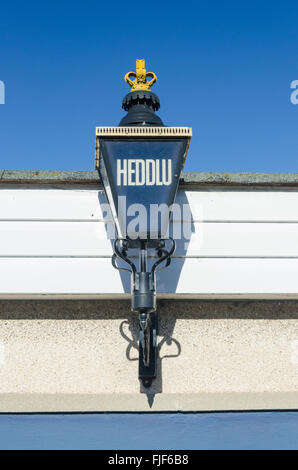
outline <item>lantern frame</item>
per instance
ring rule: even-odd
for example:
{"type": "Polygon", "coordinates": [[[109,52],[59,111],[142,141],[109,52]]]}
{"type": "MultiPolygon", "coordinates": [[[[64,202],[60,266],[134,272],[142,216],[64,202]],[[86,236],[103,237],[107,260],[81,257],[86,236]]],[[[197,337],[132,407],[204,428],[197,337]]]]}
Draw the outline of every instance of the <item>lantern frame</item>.
{"type": "MultiPolygon", "coordinates": [[[[179,183],[179,178],[185,162],[192,136],[192,129],[188,127],[167,127],[142,125],[144,126],[114,126],[96,127],[95,167],[99,172],[114,221],[117,233],[117,237],[114,243],[114,253],[112,257],[112,265],[119,270],[125,270],[131,272],[132,311],[139,313],[140,332],[139,341],[139,378],[146,388],[150,387],[156,375],[157,352],[158,348],[157,341],[158,330],[156,308],[156,271],[168,267],[171,262],[171,257],[175,250],[175,242],[171,237],[152,239],[148,237],[144,239],[131,240],[125,231],[125,237],[121,236],[121,229],[117,213],[119,209],[115,207],[114,196],[111,189],[108,172],[103,164],[101,156],[101,139],[105,141],[111,140],[115,142],[119,137],[119,141],[135,142],[139,139],[146,142],[167,141],[185,141],[183,152],[180,157],[179,171],[176,171],[167,203],[169,209],[174,202],[179,183]],[[154,248],[156,260],[148,271],[148,248],[154,248]],[[139,253],[138,269],[133,256],[128,254],[129,250],[138,248],[139,253]],[[127,264],[128,268],[119,267],[116,259],[120,259],[127,264]],[[163,263],[164,267],[157,267],[163,263]]],[[[167,226],[169,222],[170,210],[169,212],[167,226]]],[[[142,203],[141,199],[135,203],[142,203]]]]}
{"type": "MultiPolygon", "coordinates": [[[[96,147],[95,166],[99,172],[110,207],[118,237],[134,239],[134,245],[138,248],[140,239],[147,241],[151,247],[156,246],[155,239],[167,239],[168,228],[171,208],[175,200],[180,175],[184,165],[192,135],[192,129],[187,127],[148,127],[144,126],[132,127],[96,127],[96,147]],[[146,214],[150,212],[152,206],[167,208],[167,213],[162,215],[162,220],[154,226],[153,219],[143,216],[143,230],[133,231],[133,237],[126,231],[129,225],[126,211],[126,199],[123,205],[123,196],[127,199],[128,205],[142,204],[146,214]],[[117,166],[122,161],[126,169],[130,159],[143,165],[143,169],[150,167],[150,178],[155,179],[155,164],[156,166],[156,182],[138,184],[137,181],[131,185],[127,181],[128,176],[125,169],[125,182],[120,185],[118,181],[115,158],[117,159],[117,166]],[[166,186],[160,180],[161,165],[168,166],[166,186]],[[154,152],[169,153],[168,158],[154,156],[154,152]],[[152,157],[145,156],[148,150],[152,141],[152,157]],[[124,152],[131,153],[135,156],[123,157],[124,152]],[[117,149],[117,144],[123,145],[121,150],[117,149]],[[134,155],[134,144],[137,148],[134,155]],[[116,158],[114,152],[119,153],[116,158]]],[[[145,180],[145,172],[142,176],[145,180]]],[[[167,171],[163,167],[163,172],[167,171]]]]}

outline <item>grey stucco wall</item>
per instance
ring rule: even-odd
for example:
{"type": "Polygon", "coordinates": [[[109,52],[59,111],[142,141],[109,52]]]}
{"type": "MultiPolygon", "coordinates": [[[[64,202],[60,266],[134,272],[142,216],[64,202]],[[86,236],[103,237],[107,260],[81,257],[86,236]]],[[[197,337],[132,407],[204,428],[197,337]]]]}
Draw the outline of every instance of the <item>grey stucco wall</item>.
{"type": "Polygon", "coordinates": [[[160,356],[158,366],[158,377],[149,390],[143,389],[138,380],[138,362],[137,358],[138,324],[137,316],[131,313],[129,300],[29,300],[1,300],[0,308],[0,411],[166,411],[175,410],[190,411],[226,409],[267,409],[298,408],[298,365],[295,351],[298,338],[298,301],[240,301],[158,300],[160,356]]]}

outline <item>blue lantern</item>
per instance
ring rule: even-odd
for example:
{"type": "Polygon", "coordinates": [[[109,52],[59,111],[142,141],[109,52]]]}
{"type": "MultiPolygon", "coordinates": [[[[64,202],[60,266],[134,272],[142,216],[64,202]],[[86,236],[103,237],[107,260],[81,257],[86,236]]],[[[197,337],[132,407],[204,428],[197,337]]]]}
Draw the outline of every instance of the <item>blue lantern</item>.
{"type": "Polygon", "coordinates": [[[167,238],[169,218],[178,187],[180,175],[184,164],[191,136],[191,128],[157,127],[97,127],[96,132],[99,143],[100,154],[99,169],[109,203],[115,220],[118,236],[123,239],[129,239],[133,245],[133,240],[145,240],[150,241],[167,238]],[[156,217],[158,208],[160,217],[156,217]],[[136,218],[138,223],[133,223],[136,218]]]}
{"type": "Polygon", "coordinates": [[[96,127],[96,164],[113,217],[116,229],[116,238],[114,244],[113,266],[118,269],[122,269],[117,262],[117,257],[126,262],[132,275],[132,310],[139,314],[140,327],[139,356],[139,377],[145,387],[149,387],[156,375],[157,345],[156,286],[155,272],[161,263],[168,267],[175,249],[175,240],[168,235],[170,217],[178,187],[180,175],[184,165],[192,135],[192,129],[188,127],[166,127],[155,113],[160,107],[159,98],[149,89],[156,80],[155,73],[146,72],[144,60],[137,60],[136,72],[126,74],[125,79],[131,87],[131,92],[125,96],[122,106],[127,113],[117,127],[96,127]],[[148,249],[155,250],[155,259],[150,270],[148,268],[148,249]],[[134,263],[134,258],[130,253],[134,249],[138,249],[138,264],[134,263]]]}

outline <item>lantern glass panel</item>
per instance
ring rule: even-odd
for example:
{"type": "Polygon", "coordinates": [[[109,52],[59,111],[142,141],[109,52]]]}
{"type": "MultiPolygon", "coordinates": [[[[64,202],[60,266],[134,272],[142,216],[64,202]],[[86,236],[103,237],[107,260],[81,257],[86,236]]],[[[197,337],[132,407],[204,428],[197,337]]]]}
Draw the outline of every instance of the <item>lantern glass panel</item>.
{"type": "Polygon", "coordinates": [[[117,219],[118,236],[123,238],[140,239],[154,239],[167,238],[167,233],[169,221],[169,210],[174,201],[178,186],[180,174],[183,167],[187,145],[187,138],[122,139],[104,138],[100,142],[102,166],[100,171],[108,200],[117,219]]]}

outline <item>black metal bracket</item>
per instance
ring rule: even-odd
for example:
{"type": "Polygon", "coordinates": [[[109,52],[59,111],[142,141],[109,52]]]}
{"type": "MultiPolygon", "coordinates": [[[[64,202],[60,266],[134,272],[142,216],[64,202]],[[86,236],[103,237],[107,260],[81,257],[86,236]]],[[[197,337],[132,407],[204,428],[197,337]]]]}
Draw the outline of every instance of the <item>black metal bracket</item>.
{"type": "Polygon", "coordinates": [[[156,272],[169,266],[171,262],[171,257],[175,250],[175,242],[172,238],[168,238],[171,244],[170,249],[166,249],[166,240],[156,240],[155,245],[150,239],[150,248],[154,247],[158,258],[153,264],[149,272],[147,267],[148,261],[148,244],[146,240],[140,240],[138,248],[139,252],[139,265],[137,270],[136,265],[128,255],[128,250],[136,247],[136,243],[130,244],[129,239],[116,239],[114,243],[114,253],[112,257],[112,263],[115,268],[119,270],[130,271],[132,278],[132,300],[131,307],[133,311],[139,314],[139,322],[140,326],[139,335],[139,378],[142,382],[144,387],[149,388],[156,377],[156,370],[158,347],[157,343],[158,327],[158,322],[156,310],[156,290],[155,286],[156,282],[155,277],[156,272]],[[117,258],[123,259],[129,266],[129,268],[123,268],[118,266],[116,262],[117,258]],[[165,261],[165,266],[159,268],[157,267],[165,261]]]}
{"type": "Polygon", "coordinates": [[[147,388],[151,386],[152,382],[156,377],[157,369],[157,349],[158,321],[157,312],[152,312],[149,316],[149,324],[146,330],[143,330],[140,326],[139,351],[139,378],[142,382],[143,386],[147,388]]]}

